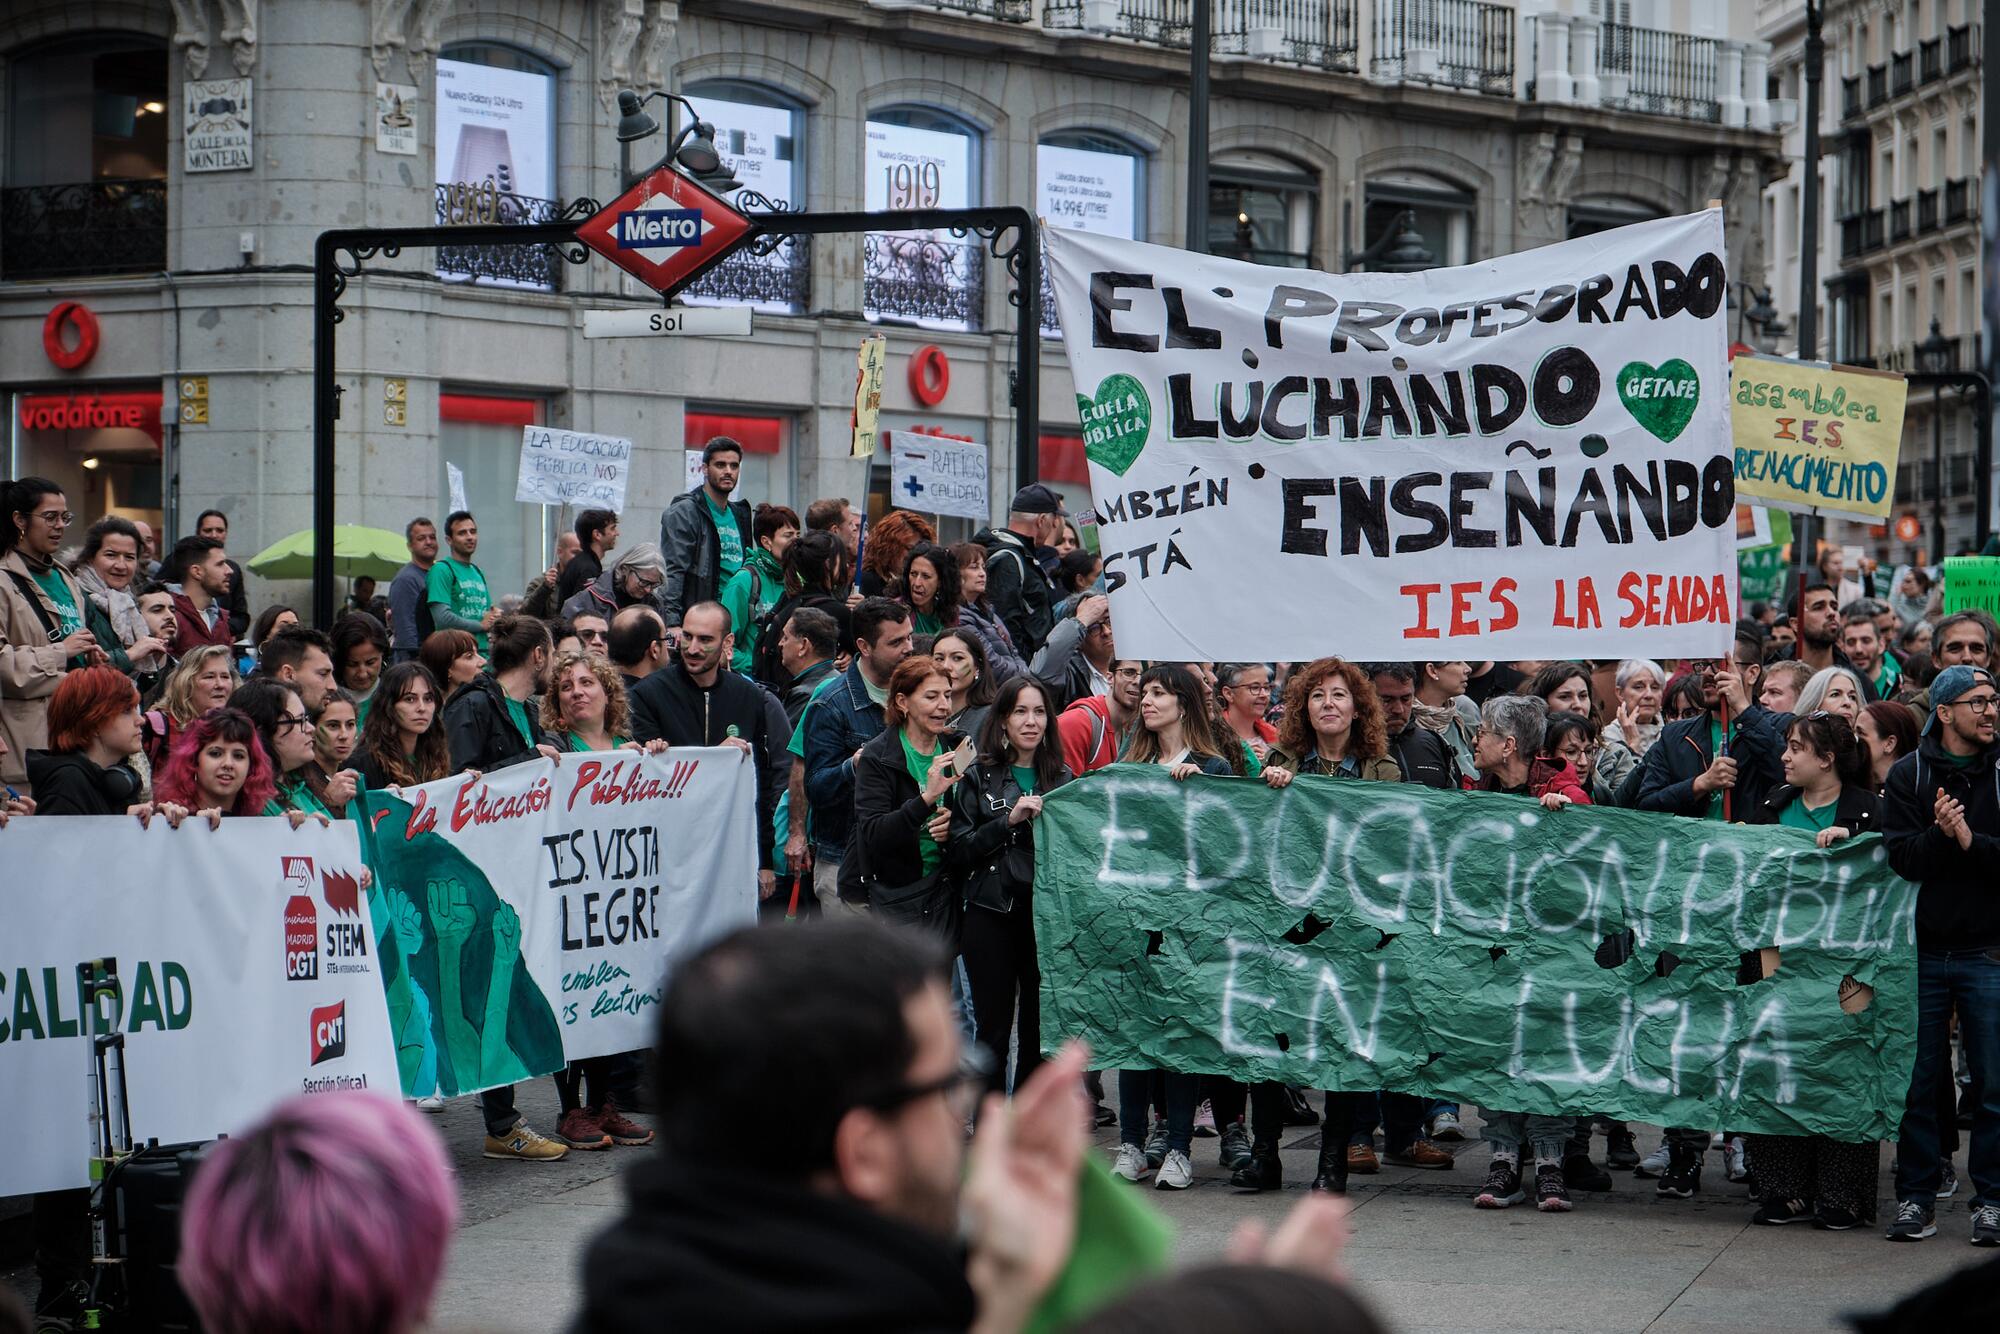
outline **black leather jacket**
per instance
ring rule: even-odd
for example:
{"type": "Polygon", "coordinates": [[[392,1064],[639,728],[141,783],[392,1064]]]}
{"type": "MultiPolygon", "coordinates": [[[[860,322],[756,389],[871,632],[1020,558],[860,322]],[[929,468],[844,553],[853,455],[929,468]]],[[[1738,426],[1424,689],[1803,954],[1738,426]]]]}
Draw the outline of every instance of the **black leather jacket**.
{"type": "MultiPolygon", "coordinates": [[[[1034,850],[1033,819],[1010,825],[1007,817],[1023,794],[1008,764],[982,759],[976,763],[948,797],[953,814],[952,834],[945,846],[946,871],[961,882],[967,906],[1005,913],[1025,905],[1033,886],[1034,850]]],[[[1075,776],[1064,766],[1057,787],[1075,776]]]]}

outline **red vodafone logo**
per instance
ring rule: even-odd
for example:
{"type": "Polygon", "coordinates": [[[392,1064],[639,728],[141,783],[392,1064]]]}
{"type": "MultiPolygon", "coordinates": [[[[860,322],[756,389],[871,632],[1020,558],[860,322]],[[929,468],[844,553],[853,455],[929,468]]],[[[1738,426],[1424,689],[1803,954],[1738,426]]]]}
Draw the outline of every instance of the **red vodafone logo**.
{"type": "Polygon", "coordinates": [[[946,397],[950,386],[950,364],[946,353],[935,345],[926,345],[913,355],[909,364],[909,384],[913,397],[925,407],[935,407],[946,397]]]}
{"type": "Polygon", "coordinates": [[[97,318],[88,308],[75,301],[62,301],[50,310],[43,323],[42,336],[45,353],[53,364],[64,370],[75,370],[88,363],[94,356],[100,344],[101,330],[97,318]],[[66,339],[66,328],[74,328],[75,340],[73,345],[66,339]]]}

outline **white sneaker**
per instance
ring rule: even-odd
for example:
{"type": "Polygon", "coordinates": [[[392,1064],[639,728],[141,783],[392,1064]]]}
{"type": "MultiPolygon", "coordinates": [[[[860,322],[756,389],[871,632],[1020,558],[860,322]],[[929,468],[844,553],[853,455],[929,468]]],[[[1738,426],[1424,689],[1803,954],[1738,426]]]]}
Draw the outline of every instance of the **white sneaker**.
{"type": "Polygon", "coordinates": [[[1740,1183],[1748,1180],[1749,1172],[1746,1157],[1745,1142],[1742,1137],[1730,1137],[1723,1150],[1726,1178],[1730,1183],[1740,1183]]]}
{"type": "Polygon", "coordinates": [[[1670,1154],[1664,1139],[1653,1152],[1645,1156],[1634,1170],[1635,1177],[1652,1179],[1660,1177],[1665,1173],[1670,1161],[1670,1154]]]}
{"type": "Polygon", "coordinates": [[[1155,1176],[1155,1189],[1180,1190],[1188,1188],[1192,1182],[1192,1169],[1188,1153],[1178,1150],[1170,1150],[1155,1176]]]}
{"type": "Polygon", "coordinates": [[[1132,1144],[1121,1144],[1111,1171],[1113,1176],[1136,1184],[1152,1171],[1142,1149],[1132,1144]]]}
{"type": "Polygon", "coordinates": [[[433,1114],[442,1114],[445,1109],[446,1101],[443,1096],[435,1094],[415,1099],[415,1106],[422,1112],[433,1114]]]}

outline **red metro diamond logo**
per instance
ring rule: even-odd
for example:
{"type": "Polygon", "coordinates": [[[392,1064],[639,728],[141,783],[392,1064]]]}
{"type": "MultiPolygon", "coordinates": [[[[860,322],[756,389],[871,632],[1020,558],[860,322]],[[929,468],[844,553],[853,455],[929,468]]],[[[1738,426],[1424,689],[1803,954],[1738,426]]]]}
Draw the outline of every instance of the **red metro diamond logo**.
{"type": "Polygon", "coordinates": [[[577,239],[667,297],[719,262],[757,230],[753,222],[708,189],[672,168],[663,166],[655,168],[616,200],[578,226],[577,239]]]}
{"type": "Polygon", "coordinates": [[[310,1013],[311,1064],[316,1065],[345,1055],[345,1026],[344,999],[328,1006],[316,1007],[310,1013]]]}

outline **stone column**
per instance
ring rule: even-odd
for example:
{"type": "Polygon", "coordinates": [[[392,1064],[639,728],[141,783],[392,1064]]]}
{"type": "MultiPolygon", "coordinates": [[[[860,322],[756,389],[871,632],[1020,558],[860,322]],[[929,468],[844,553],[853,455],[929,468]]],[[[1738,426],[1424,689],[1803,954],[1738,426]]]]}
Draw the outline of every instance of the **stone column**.
{"type": "Polygon", "coordinates": [[[1535,16],[1537,39],[1535,76],[1537,101],[1556,103],[1570,103],[1574,98],[1574,81],[1570,72],[1571,67],[1570,16],[1562,14],[1544,13],[1535,16]]]}
{"type": "Polygon", "coordinates": [[[1574,99],[1578,105],[1597,105],[1601,100],[1601,86],[1598,74],[1601,32],[1601,21],[1589,15],[1578,15],[1571,18],[1571,66],[1574,76],[1574,99]]]}
{"type": "Polygon", "coordinates": [[[1743,97],[1747,107],[1747,123],[1753,129],[1770,129],[1772,124],[1772,107],[1768,92],[1769,66],[1771,43],[1763,41],[1753,41],[1745,44],[1742,81],[1743,97]]]}
{"type": "Polygon", "coordinates": [[[1718,44],[1717,82],[1717,94],[1721,110],[1721,123],[1726,127],[1741,127],[1745,125],[1747,108],[1743,92],[1744,43],[1733,41],[1723,41],[1718,44]]]}

